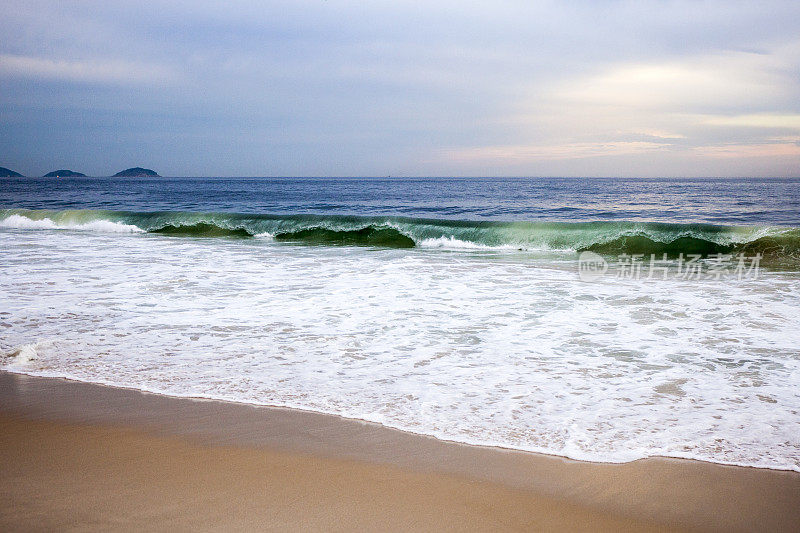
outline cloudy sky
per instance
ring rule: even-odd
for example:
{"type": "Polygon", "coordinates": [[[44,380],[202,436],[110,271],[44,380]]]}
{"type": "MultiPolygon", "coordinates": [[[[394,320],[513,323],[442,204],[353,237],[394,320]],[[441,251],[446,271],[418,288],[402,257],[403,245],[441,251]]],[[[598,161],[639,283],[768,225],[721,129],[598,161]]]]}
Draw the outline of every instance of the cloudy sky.
{"type": "Polygon", "coordinates": [[[320,0],[207,2],[202,0],[125,2],[5,0],[0,24],[0,164],[31,176],[66,167],[92,175],[107,175],[129,166],[149,166],[163,175],[273,176],[426,176],[430,175],[633,176],[798,176],[800,166],[800,1],[587,1],[583,2],[493,1],[354,1],[320,0]]]}

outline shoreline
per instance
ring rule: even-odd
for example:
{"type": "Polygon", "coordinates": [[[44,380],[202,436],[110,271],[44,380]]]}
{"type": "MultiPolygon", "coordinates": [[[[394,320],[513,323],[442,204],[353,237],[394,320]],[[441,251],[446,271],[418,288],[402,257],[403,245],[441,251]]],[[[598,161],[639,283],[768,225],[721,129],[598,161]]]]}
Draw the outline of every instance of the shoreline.
{"type": "MultiPolygon", "coordinates": [[[[152,444],[185,447],[178,457],[191,449],[194,454],[233,456],[253,454],[249,461],[256,466],[268,457],[305,465],[313,494],[328,489],[312,478],[333,465],[348,476],[368,469],[370,478],[386,491],[385,498],[408,486],[394,480],[411,476],[423,484],[442,483],[481,492],[480,498],[498,502],[516,501],[516,526],[544,523],[559,516],[561,526],[581,529],[582,519],[590,516],[597,527],[604,519],[608,530],[684,529],[719,531],[788,530],[800,523],[800,472],[723,465],[688,459],[651,458],[625,463],[592,463],[530,452],[445,441],[368,422],[309,411],[212,400],[173,397],[124,388],[0,371],[0,418],[6,429],[3,448],[18,446],[32,430],[52,440],[57,434],[86,435],[101,431],[110,443],[122,442],[132,433],[152,444]],[[558,507],[559,512],[541,512],[558,507]]],[[[453,494],[427,494],[427,501],[436,512],[428,518],[464,511],[462,504],[448,500],[453,494]]],[[[411,527],[416,507],[411,505],[389,529],[411,527]]],[[[3,494],[14,502],[26,501],[19,488],[3,482],[3,494]]],[[[279,475],[270,479],[285,489],[292,481],[279,475]]],[[[71,464],[61,464],[54,474],[70,471],[71,464]]],[[[8,509],[0,513],[0,520],[14,514],[8,509]]],[[[489,525],[497,516],[482,515],[489,525]]],[[[317,526],[336,525],[323,519],[317,526]]],[[[163,460],[174,461],[174,454],[166,454],[163,460]]],[[[351,519],[367,519],[363,514],[351,519]]],[[[40,509],[40,518],[48,513],[40,509]]]]}
{"type": "MultiPolygon", "coordinates": [[[[199,402],[214,402],[229,405],[306,414],[312,416],[331,417],[345,422],[373,426],[400,433],[453,445],[495,450],[501,452],[526,454],[572,462],[596,465],[622,465],[640,461],[655,460],[697,462],[695,463],[750,469],[800,473],[798,469],[761,466],[709,460],[703,458],[656,455],[621,461],[608,461],[578,458],[543,451],[512,447],[499,444],[461,441],[415,431],[361,418],[296,406],[264,404],[242,400],[233,400],[201,396],[179,395],[133,387],[128,387],[115,384],[87,381],[75,378],[59,376],[40,376],[20,371],[0,369],[0,388],[3,384],[3,374],[35,379],[56,380],[79,385],[86,385],[159,397],[168,400],[185,400],[199,402]]],[[[0,413],[3,409],[2,403],[4,396],[0,390],[0,413]]],[[[104,419],[102,423],[115,423],[110,419],[104,419]]],[[[259,444],[251,442],[247,445],[259,444]]],[[[71,421],[75,417],[68,417],[71,421]]],[[[214,442],[213,438],[207,441],[214,442]]],[[[207,440],[209,435],[204,435],[207,440]]],[[[188,433],[194,433],[191,429],[188,433]]]]}

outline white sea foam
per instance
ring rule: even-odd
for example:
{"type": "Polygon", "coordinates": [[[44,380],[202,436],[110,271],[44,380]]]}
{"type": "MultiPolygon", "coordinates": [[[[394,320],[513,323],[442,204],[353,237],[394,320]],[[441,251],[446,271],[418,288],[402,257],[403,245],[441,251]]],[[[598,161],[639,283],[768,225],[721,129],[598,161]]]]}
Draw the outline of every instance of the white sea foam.
{"type": "Polygon", "coordinates": [[[0,227],[4,228],[21,229],[31,229],[50,230],[57,229],[70,230],[91,231],[109,233],[140,233],[145,231],[134,225],[125,224],[101,219],[82,222],[75,221],[55,222],[49,218],[33,219],[17,214],[13,214],[1,220],[0,221],[0,227]]]}
{"type": "Polygon", "coordinates": [[[38,358],[38,354],[37,350],[42,347],[49,345],[50,343],[46,341],[42,342],[36,342],[13,347],[6,355],[8,362],[8,368],[13,369],[23,369],[31,362],[38,358]]]}
{"type": "Polygon", "coordinates": [[[619,462],[656,454],[800,471],[800,278],[792,273],[763,273],[758,280],[626,280],[610,278],[580,283],[574,264],[516,254],[483,254],[392,249],[276,245],[262,240],[188,239],[88,232],[0,231],[0,354],[18,353],[0,360],[4,368],[40,375],[61,376],[164,393],[303,408],[363,419],[452,440],[560,454],[575,458],[619,462]],[[50,344],[35,343],[35,357],[21,354],[20,347],[43,339],[58,339],[50,344]]]}
{"type": "Polygon", "coordinates": [[[444,236],[436,238],[430,238],[421,240],[417,245],[423,248],[434,248],[458,250],[496,250],[500,251],[505,250],[525,250],[529,249],[520,245],[507,244],[494,246],[485,244],[458,239],[453,236],[444,236]]]}

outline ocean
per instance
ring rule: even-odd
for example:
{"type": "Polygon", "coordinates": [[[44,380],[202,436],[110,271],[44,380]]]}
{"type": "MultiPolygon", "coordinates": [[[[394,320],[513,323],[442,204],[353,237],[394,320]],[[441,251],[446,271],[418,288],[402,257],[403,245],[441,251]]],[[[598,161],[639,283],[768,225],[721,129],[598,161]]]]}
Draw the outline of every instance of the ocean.
{"type": "Polygon", "coordinates": [[[800,471],[800,179],[422,178],[0,178],[0,369],[127,387],[165,394],[298,408],[361,419],[448,440],[554,454],[582,460],[621,462],[652,456],[692,458],[720,463],[800,471]]]}

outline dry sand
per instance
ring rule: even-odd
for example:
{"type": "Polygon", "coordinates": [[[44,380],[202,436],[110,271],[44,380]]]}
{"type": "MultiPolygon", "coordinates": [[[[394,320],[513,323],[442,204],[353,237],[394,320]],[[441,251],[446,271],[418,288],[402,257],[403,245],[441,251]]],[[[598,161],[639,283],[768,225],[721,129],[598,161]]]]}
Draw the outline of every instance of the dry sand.
{"type": "Polygon", "coordinates": [[[724,466],[694,461],[651,459],[620,465],[585,463],[550,456],[451,443],[356,421],[302,411],[173,398],[56,379],[34,378],[0,372],[0,530],[256,530],[463,530],[634,531],[692,530],[741,531],[792,531],[800,528],[800,477],[799,473],[724,466]]]}

